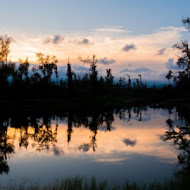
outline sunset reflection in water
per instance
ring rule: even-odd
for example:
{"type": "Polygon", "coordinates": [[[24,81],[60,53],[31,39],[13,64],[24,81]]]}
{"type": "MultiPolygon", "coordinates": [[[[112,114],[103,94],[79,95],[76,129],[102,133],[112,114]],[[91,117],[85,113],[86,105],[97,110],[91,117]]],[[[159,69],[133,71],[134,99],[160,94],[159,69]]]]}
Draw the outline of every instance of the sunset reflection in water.
{"type": "Polygon", "coordinates": [[[98,178],[108,179],[113,183],[118,183],[122,180],[128,179],[132,181],[143,182],[150,182],[156,179],[161,181],[172,176],[172,173],[177,164],[177,157],[179,151],[173,147],[171,142],[164,141],[164,135],[169,128],[165,121],[169,118],[176,119],[174,114],[169,115],[168,110],[159,109],[155,110],[150,108],[146,110],[137,111],[133,110],[120,113],[108,113],[87,115],[86,118],[78,118],[72,113],[67,113],[66,117],[43,118],[43,117],[36,119],[35,122],[30,121],[30,117],[27,118],[29,122],[25,126],[17,127],[12,126],[8,126],[6,134],[7,136],[7,144],[11,144],[14,148],[13,152],[7,155],[7,162],[9,166],[9,176],[4,174],[0,176],[3,182],[15,178],[19,180],[23,178],[28,178],[36,180],[40,183],[62,177],[81,175],[79,176],[94,176],[98,178]]]}

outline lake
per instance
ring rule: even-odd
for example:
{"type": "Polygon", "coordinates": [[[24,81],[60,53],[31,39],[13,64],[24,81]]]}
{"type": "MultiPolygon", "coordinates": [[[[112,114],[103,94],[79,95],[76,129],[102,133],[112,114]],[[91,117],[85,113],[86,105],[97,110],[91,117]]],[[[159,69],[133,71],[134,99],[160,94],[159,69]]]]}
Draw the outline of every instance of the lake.
{"type": "Polygon", "coordinates": [[[156,105],[152,106],[129,106],[124,108],[103,110],[99,111],[95,110],[86,110],[82,109],[77,111],[72,110],[59,113],[40,113],[36,112],[8,113],[2,113],[0,119],[0,184],[5,184],[13,180],[18,182],[25,179],[42,184],[50,183],[59,178],[78,176],[82,176],[89,177],[94,176],[98,179],[106,179],[112,184],[118,184],[122,183],[126,180],[139,183],[150,183],[155,181],[163,182],[167,179],[174,177],[174,175],[184,170],[188,166],[190,156],[189,151],[190,143],[189,127],[186,115],[175,108],[165,108],[156,105]]]}

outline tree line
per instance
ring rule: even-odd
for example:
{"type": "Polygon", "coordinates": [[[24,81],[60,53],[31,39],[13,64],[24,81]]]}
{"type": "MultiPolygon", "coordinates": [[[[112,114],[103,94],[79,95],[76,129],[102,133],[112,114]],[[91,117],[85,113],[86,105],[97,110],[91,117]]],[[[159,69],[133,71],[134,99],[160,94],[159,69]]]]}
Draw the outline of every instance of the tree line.
{"type": "MultiPolygon", "coordinates": [[[[157,89],[155,85],[148,89],[146,83],[142,82],[142,77],[140,73],[137,78],[132,82],[130,75],[127,75],[127,79],[124,77],[120,77],[118,81],[114,83],[114,77],[111,69],[106,69],[106,76],[104,77],[98,75],[97,64],[98,60],[95,55],[85,58],[79,57],[79,60],[84,64],[88,64],[90,72],[82,75],[77,74],[72,70],[72,66],[68,60],[67,69],[66,80],[59,80],[59,74],[57,65],[58,61],[55,56],[51,56],[40,53],[36,53],[37,60],[39,64],[32,66],[29,62],[27,57],[25,60],[19,60],[18,64],[12,62],[8,60],[10,52],[11,37],[3,36],[0,39],[0,84],[1,96],[6,97],[13,93],[15,97],[38,97],[65,96],[94,95],[102,95],[111,96],[118,95],[139,96],[153,94],[167,95],[172,93],[178,89],[184,94],[189,93],[187,88],[190,84],[190,49],[187,41],[183,41],[174,45],[173,48],[180,50],[181,54],[178,58],[177,64],[182,70],[175,72],[169,71],[166,77],[169,81],[173,80],[173,83],[165,86],[161,89],[157,89]],[[55,75],[56,80],[52,80],[53,75],[55,75]]],[[[182,20],[185,27],[190,31],[190,17],[182,20]]]]}

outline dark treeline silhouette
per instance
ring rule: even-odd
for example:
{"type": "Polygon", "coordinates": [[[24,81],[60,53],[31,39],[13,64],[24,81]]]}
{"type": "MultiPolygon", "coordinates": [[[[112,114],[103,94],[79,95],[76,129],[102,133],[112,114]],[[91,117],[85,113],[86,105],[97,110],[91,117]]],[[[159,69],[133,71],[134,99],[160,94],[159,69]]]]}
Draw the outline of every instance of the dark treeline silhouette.
{"type": "MultiPolygon", "coordinates": [[[[106,70],[107,75],[104,77],[98,77],[97,64],[97,60],[95,55],[91,58],[84,59],[80,58],[81,61],[90,65],[89,71],[91,72],[82,76],[75,73],[72,69],[72,65],[68,62],[67,67],[66,81],[58,80],[58,70],[56,57],[45,56],[41,53],[37,53],[36,55],[40,64],[32,67],[30,70],[30,77],[29,74],[29,67],[31,67],[28,61],[28,57],[25,61],[19,60],[18,64],[14,63],[5,61],[8,55],[4,56],[4,58],[0,59],[0,88],[1,92],[3,92],[0,96],[18,98],[22,99],[23,98],[49,97],[82,96],[88,97],[88,95],[106,95],[108,96],[121,94],[122,95],[127,95],[126,93],[131,90],[138,90],[142,91],[146,89],[146,85],[141,81],[141,75],[139,75],[140,78],[135,80],[132,85],[131,83],[130,76],[128,81],[121,77],[118,83],[114,83],[114,77],[110,68],[106,70]],[[57,79],[53,81],[52,77],[54,73],[57,79]]],[[[6,41],[10,41],[9,38],[2,38],[2,44],[6,44],[8,45],[10,44],[6,41]]]]}
{"type": "MultiPolygon", "coordinates": [[[[10,49],[11,37],[5,36],[0,38],[0,97],[17,99],[32,98],[48,98],[74,97],[78,97],[86,99],[95,96],[101,96],[105,98],[117,96],[127,96],[138,97],[147,96],[151,97],[164,98],[176,96],[176,97],[183,96],[189,97],[190,93],[188,88],[190,84],[190,49],[187,41],[183,41],[180,43],[174,45],[174,48],[180,50],[181,54],[178,58],[177,64],[182,70],[175,72],[169,71],[166,77],[169,81],[173,80],[172,84],[170,83],[162,88],[158,88],[154,85],[148,89],[147,86],[142,80],[141,74],[139,74],[137,79],[132,82],[130,76],[126,74],[127,78],[121,76],[117,82],[114,82],[114,77],[111,69],[107,69],[105,77],[98,75],[97,64],[98,60],[94,54],[92,58],[88,57],[84,59],[80,56],[79,59],[83,64],[89,64],[89,73],[81,75],[76,73],[72,70],[72,66],[68,60],[67,68],[66,81],[59,80],[59,76],[56,56],[49,57],[41,53],[36,54],[39,65],[30,65],[28,59],[24,60],[19,60],[19,63],[14,63],[8,60],[10,49]],[[56,76],[54,80],[52,80],[52,76],[56,76]]],[[[182,20],[185,27],[190,31],[190,19],[188,18],[182,20]]],[[[60,76],[62,78],[65,76],[60,76]]]]}

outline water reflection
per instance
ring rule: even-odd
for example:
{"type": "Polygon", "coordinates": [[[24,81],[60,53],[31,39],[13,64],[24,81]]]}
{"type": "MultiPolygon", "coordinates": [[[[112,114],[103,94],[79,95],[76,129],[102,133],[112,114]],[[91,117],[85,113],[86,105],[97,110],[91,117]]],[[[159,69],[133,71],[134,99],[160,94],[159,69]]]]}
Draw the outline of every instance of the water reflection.
{"type": "MultiPolygon", "coordinates": [[[[189,172],[190,168],[190,140],[189,136],[190,132],[188,116],[184,113],[175,109],[161,108],[157,105],[151,106],[130,106],[120,109],[71,111],[53,114],[28,113],[16,114],[11,113],[7,114],[1,114],[0,123],[0,174],[6,174],[10,173],[14,177],[18,172],[20,168],[14,169],[12,173],[8,163],[9,161],[12,167],[19,164],[19,160],[27,160],[31,170],[33,166],[31,159],[33,159],[37,162],[43,163],[47,156],[52,159],[48,163],[48,167],[58,164],[60,169],[65,161],[64,170],[69,165],[74,165],[78,162],[79,171],[71,171],[69,167],[64,175],[75,175],[80,174],[80,166],[85,172],[81,174],[95,175],[99,175],[100,169],[104,170],[103,174],[115,176],[113,173],[121,173],[123,178],[135,179],[137,173],[140,173],[139,168],[142,168],[142,173],[145,170],[150,170],[150,176],[158,172],[153,170],[159,170],[160,164],[164,168],[175,168],[173,166],[177,161],[177,157],[182,168],[176,173],[180,174],[189,172]],[[177,148],[178,146],[179,151],[170,145],[171,140],[177,148]],[[61,157],[62,164],[54,158],[61,157]],[[88,171],[85,167],[93,169],[96,172],[88,171]],[[14,160],[14,164],[12,164],[11,160],[14,160]],[[116,170],[114,164],[118,166],[116,170]],[[123,168],[118,167],[123,164],[123,168]],[[91,163],[94,165],[87,166],[91,163]],[[108,169],[105,164],[109,165],[108,169]],[[99,171],[95,170],[100,167],[99,171]],[[146,169],[142,166],[146,165],[146,169]],[[128,168],[127,172],[124,168],[128,168]]],[[[56,171],[60,175],[64,173],[56,171]]],[[[142,178],[143,174],[138,178],[142,178]]]]}
{"type": "Polygon", "coordinates": [[[175,120],[170,119],[166,120],[167,125],[168,123],[169,129],[165,134],[164,137],[165,142],[166,141],[173,141],[174,146],[180,151],[180,154],[178,156],[179,169],[175,170],[174,173],[176,176],[182,178],[188,176],[190,177],[190,120],[189,116],[185,113],[183,114],[181,112],[177,115],[179,115],[178,121],[176,117],[175,116],[175,120]]]}
{"type": "Polygon", "coordinates": [[[9,157],[13,155],[14,153],[14,147],[13,143],[7,141],[11,140],[10,139],[9,135],[7,135],[7,127],[3,127],[1,131],[0,129],[0,174],[7,173],[9,172],[9,167],[7,161],[7,157],[9,157]]]}

